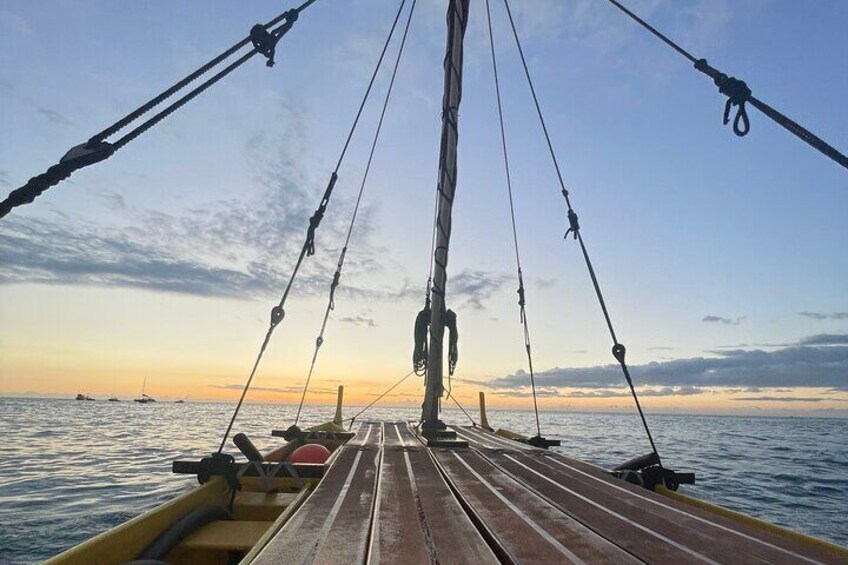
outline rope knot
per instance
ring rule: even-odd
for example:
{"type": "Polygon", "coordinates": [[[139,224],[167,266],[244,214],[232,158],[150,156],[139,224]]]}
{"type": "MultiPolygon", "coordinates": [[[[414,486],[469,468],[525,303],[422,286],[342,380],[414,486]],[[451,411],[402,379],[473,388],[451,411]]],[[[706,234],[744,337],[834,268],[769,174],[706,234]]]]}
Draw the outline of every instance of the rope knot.
{"type": "Polygon", "coordinates": [[[744,81],[722,74],[713,80],[719,88],[720,92],[728,97],[723,116],[723,125],[729,123],[729,116],[732,105],[738,107],[736,115],[733,121],[733,131],[737,136],[742,137],[746,135],[750,129],[750,124],[745,105],[752,93],[751,89],[747,85],[744,81]],[[740,121],[742,125],[740,128],[740,121]]]}
{"type": "Polygon", "coordinates": [[[576,240],[578,237],[578,233],[580,229],[578,217],[573,209],[569,208],[568,213],[568,218],[570,226],[565,234],[564,238],[567,238],[570,233],[573,233],[573,238],[576,240]]]}
{"type": "Polygon", "coordinates": [[[315,233],[323,218],[324,212],[324,208],[319,207],[314,214],[310,217],[308,230],[307,231],[307,255],[312,257],[315,253],[315,244],[314,246],[315,233]]]}

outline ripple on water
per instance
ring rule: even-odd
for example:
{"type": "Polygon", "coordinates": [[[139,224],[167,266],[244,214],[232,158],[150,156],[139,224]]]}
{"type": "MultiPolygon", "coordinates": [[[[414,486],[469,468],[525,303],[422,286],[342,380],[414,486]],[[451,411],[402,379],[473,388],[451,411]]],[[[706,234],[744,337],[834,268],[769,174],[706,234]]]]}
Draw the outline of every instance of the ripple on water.
{"type": "MultiPolygon", "coordinates": [[[[195,478],[170,474],[170,461],[179,458],[197,458],[215,449],[233,406],[217,404],[184,404],[84,403],[56,400],[0,399],[0,436],[16,438],[5,446],[0,463],[0,564],[35,563],[164,502],[196,485],[195,478]]],[[[848,497],[848,420],[831,420],[651,415],[650,425],[664,460],[671,468],[696,471],[699,483],[685,488],[688,493],[785,526],[848,545],[844,516],[848,497]]],[[[625,414],[540,413],[544,434],[562,439],[562,453],[609,468],[649,450],[637,417],[625,414]]],[[[261,451],[278,445],[268,432],[291,421],[292,407],[247,405],[235,428],[249,434],[261,451]]],[[[535,431],[532,412],[492,411],[488,414],[493,425],[532,435],[535,431]]],[[[373,409],[373,416],[388,419],[416,419],[416,410],[373,409]]],[[[305,407],[304,423],[324,422],[332,410],[325,407],[305,407]]],[[[447,421],[464,422],[462,414],[448,409],[447,421]]]]}

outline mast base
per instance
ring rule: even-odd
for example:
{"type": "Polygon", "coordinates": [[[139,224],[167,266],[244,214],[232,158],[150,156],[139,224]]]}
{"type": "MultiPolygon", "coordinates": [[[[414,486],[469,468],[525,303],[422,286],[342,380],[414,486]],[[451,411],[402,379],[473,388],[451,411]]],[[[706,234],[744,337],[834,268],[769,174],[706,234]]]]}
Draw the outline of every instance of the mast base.
{"type": "Polygon", "coordinates": [[[426,441],[426,446],[431,447],[464,448],[468,448],[468,442],[458,438],[456,432],[452,429],[447,427],[444,423],[439,420],[423,422],[421,435],[426,441]]]}

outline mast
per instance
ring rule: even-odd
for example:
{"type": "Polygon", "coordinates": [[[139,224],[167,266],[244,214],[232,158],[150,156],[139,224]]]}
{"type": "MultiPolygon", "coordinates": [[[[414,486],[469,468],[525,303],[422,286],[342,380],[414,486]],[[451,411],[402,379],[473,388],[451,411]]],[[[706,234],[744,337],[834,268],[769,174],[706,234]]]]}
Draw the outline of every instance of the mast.
{"type": "Polygon", "coordinates": [[[433,280],[431,295],[430,342],[427,368],[425,397],[422,413],[425,433],[435,431],[443,426],[439,420],[439,403],[443,393],[443,345],[448,253],[452,222],[452,208],[456,186],[458,129],[458,111],[461,99],[462,81],[463,43],[466,27],[470,0],[450,0],[447,12],[447,39],[444,63],[444,85],[440,155],[439,163],[437,220],[433,280]]]}

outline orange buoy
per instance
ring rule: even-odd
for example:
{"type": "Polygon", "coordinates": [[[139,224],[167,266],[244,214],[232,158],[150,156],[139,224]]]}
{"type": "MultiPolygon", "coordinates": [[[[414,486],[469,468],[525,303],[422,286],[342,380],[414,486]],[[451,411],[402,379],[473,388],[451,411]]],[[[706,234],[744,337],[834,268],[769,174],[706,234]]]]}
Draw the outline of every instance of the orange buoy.
{"type": "Polygon", "coordinates": [[[290,463],[303,463],[322,464],[326,462],[330,455],[330,451],[325,446],[318,444],[306,444],[299,447],[290,455],[290,463]]]}

